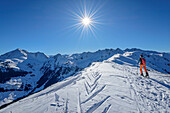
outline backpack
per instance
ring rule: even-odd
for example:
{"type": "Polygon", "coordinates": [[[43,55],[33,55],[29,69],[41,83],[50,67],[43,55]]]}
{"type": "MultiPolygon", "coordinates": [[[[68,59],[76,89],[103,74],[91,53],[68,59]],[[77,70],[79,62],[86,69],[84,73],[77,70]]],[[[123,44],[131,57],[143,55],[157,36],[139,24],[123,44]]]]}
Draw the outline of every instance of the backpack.
{"type": "Polygon", "coordinates": [[[142,64],[145,65],[146,63],[146,62],[145,58],[141,58],[142,64]]]}

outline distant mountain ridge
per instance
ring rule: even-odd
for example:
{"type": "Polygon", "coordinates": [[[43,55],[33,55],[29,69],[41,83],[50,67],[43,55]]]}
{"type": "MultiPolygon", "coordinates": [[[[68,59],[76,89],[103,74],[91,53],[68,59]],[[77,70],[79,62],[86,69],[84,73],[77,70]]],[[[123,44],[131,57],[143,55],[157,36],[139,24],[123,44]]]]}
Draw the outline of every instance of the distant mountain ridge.
{"type": "Polygon", "coordinates": [[[116,49],[111,49],[99,50],[95,52],[86,52],[78,54],[64,55],[58,54],[50,57],[40,52],[32,53],[25,50],[19,49],[14,50],[4,54],[0,56],[0,92],[2,96],[0,98],[0,106],[13,101],[18,98],[38,91],[48,87],[53,84],[73,75],[91,65],[95,62],[102,62],[112,57],[111,61],[120,64],[126,64],[134,66],[137,66],[137,62],[139,58],[140,54],[142,54],[145,56],[147,63],[147,68],[151,70],[159,71],[160,72],[170,74],[170,53],[165,53],[153,51],[147,51],[135,48],[122,50],[118,48],[116,49]]]}

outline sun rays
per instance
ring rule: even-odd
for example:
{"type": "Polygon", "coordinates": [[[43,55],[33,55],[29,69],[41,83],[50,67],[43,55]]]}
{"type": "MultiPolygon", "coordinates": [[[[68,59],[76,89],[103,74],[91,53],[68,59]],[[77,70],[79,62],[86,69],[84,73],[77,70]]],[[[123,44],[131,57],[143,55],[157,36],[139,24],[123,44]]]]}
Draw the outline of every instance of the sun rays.
{"type": "Polygon", "coordinates": [[[74,31],[78,32],[77,31],[81,33],[81,37],[87,36],[88,35],[92,35],[96,37],[96,33],[97,25],[101,24],[100,20],[100,16],[101,16],[99,12],[99,11],[101,8],[101,6],[95,4],[96,6],[91,5],[87,5],[84,1],[80,6],[74,9],[76,10],[72,10],[71,13],[72,16],[74,21],[73,25],[70,27],[75,30],[74,31]]]}

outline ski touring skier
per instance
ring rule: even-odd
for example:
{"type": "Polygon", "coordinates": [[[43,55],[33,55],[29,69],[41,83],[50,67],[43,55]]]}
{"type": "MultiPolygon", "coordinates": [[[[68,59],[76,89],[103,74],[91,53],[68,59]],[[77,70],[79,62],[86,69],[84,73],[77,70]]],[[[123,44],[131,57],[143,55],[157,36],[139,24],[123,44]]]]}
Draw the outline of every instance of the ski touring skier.
{"type": "Polygon", "coordinates": [[[144,77],[149,77],[149,75],[146,68],[146,61],[143,55],[141,53],[140,58],[138,61],[138,65],[140,62],[140,68],[141,76],[144,76],[143,73],[142,69],[143,67],[146,73],[146,76],[144,77]]]}

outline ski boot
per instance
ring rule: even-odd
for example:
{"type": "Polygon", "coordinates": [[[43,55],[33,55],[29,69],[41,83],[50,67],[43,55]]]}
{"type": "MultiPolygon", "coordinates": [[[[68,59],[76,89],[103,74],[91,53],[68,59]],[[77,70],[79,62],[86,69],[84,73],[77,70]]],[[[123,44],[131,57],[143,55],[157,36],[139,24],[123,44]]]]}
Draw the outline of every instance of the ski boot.
{"type": "Polygon", "coordinates": [[[146,71],[146,76],[144,77],[149,77],[148,71],[147,73],[146,71]]]}
{"type": "Polygon", "coordinates": [[[141,77],[142,75],[144,77],[143,73],[141,73],[141,77]]]}

